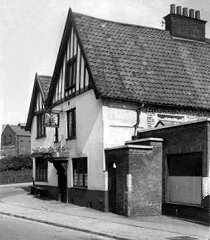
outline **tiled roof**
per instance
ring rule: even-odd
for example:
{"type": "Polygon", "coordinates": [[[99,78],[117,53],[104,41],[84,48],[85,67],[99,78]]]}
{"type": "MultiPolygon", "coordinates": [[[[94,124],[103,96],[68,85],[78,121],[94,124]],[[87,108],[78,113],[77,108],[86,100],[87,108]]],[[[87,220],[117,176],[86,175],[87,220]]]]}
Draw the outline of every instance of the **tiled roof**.
{"type": "Polygon", "coordinates": [[[26,129],[24,129],[17,125],[9,125],[11,128],[16,134],[16,135],[21,136],[30,136],[30,132],[25,130],[26,129]]]}
{"type": "Polygon", "coordinates": [[[43,95],[45,101],[46,100],[48,95],[49,90],[51,82],[51,77],[49,76],[37,75],[37,78],[41,88],[41,91],[43,91],[43,95]]]}
{"type": "Polygon", "coordinates": [[[190,108],[201,108],[210,109],[210,41],[200,42],[176,39],[172,38],[168,31],[133,25],[118,23],[95,18],[77,13],[73,13],[73,17],[86,57],[88,61],[97,90],[102,97],[161,105],[189,107],[190,108]]]}

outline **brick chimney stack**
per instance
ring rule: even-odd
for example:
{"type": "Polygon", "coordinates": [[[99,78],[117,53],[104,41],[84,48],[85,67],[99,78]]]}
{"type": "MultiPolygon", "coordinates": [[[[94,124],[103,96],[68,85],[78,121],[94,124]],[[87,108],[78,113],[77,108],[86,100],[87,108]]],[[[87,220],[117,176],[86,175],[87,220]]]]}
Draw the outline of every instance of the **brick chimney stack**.
{"type": "Polygon", "coordinates": [[[165,24],[166,28],[165,29],[170,32],[172,36],[182,38],[200,41],[205,41],[205,27],[206,21],[201,20],[200,13],[200,11],[192,9],[185,8],[181,9],[183,8],[180,6],[175,7],[175,4],[171,4],[170,7],[170,14],[169,14],[165,17],[164,17],[166,25],[165,24]]]}

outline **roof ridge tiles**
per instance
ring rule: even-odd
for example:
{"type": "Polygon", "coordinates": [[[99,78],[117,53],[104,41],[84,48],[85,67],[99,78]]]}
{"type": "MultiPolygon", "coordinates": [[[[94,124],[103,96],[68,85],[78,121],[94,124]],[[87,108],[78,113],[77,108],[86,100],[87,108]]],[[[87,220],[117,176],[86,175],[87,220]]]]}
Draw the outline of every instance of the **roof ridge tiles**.
{"type": "Polygon", "coordinates": [[[161,31],[162,32],[168,33],[170,32],[163,29],[153,27],[149,26],[145,26],[132,23],[128,23],[117,21],[105,19],[97,17],[92,16],[85,14],[72,11],[74,12],[72,12],[74,16],[74,14],[83,16],[87,17],[101,21],[103,21],[116,24],[127,26],[131,26],[139,28],[145,28],[153,30],[161,31]]]}

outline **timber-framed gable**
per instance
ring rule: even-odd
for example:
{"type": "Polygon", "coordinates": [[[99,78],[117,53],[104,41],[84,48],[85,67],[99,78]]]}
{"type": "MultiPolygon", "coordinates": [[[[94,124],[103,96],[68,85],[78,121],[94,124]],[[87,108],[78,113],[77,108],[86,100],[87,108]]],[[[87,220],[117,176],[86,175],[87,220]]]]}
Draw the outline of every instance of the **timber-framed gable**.
{"type": "Polygon", "coordinates": [[[31,100],[29,110],[28,117],[26,125],[26,130],[31,130],[31,127],[34,115],[35,116],[37,116],[44,113],[46,109],[46,101],[48,93],[50,82],[51,84],[51,78],[50,76],[46,76],[38,75],[36,72],[34,83],[31,100]]]}
{"type": "Polygon", "coordinates": [[[70,99],[91,89],[93,89],[98,99],[98,94],[93,81],[92,73],[90,69],[86,55],[83,48],[82,42],[79,36],[77,29],[71,9],[70,8],[67,18],[64,31],[61,42],[53,74],[52,79],[52,83],[50,87],[48,96],[46,104],[50,108],[60,104],[70,99]]]}

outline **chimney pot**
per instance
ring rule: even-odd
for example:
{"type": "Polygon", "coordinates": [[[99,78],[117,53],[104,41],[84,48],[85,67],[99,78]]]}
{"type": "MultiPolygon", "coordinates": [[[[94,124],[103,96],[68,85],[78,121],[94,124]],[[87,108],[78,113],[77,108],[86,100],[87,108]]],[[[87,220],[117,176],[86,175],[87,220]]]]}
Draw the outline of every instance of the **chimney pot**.
{"type": "Polygon", "coordinates": [[[194,18],[194,9],[189,9],[189,16],[190,18],[194,18]]]}
{"type": "Polygon", "coordinates": [[[188,17],[188,8],[183,8],[183,16],[184,16],[188,17]]]}
{"type": "Polygon", "coordinates": [[[192,9],[190,9],[186,7],[182,8],[181,6],[174,6],[176,5],[171,3],[170,8],[171,13],[164,17],[165,21],[165,30],[169,31],[172,36],[180,38],[193,40],[200,41],[204,41],[206,40],[205,35],[205,29],[206,21],[200,19],[200,11],[192,9]],[[174,13],[175,10],[175,15],[174,13]]]}
{"type": "Polygon", "coordinates": [[[200,15],[200,11],[198,10],[196,11],[195,12],[195,18],[200,20],[201,19],[200,15]]]}
{"type": "Polygon", "coordinates": [[[176,11],[177,15],[181,15],[181,6],[177,6],[177,13],[176,11]]]}
{"type": "Polygon", "coordinates": [[[171,4],[170,7],[170,12],[171,14],[175,14],[175,4],[171,4]]]}

